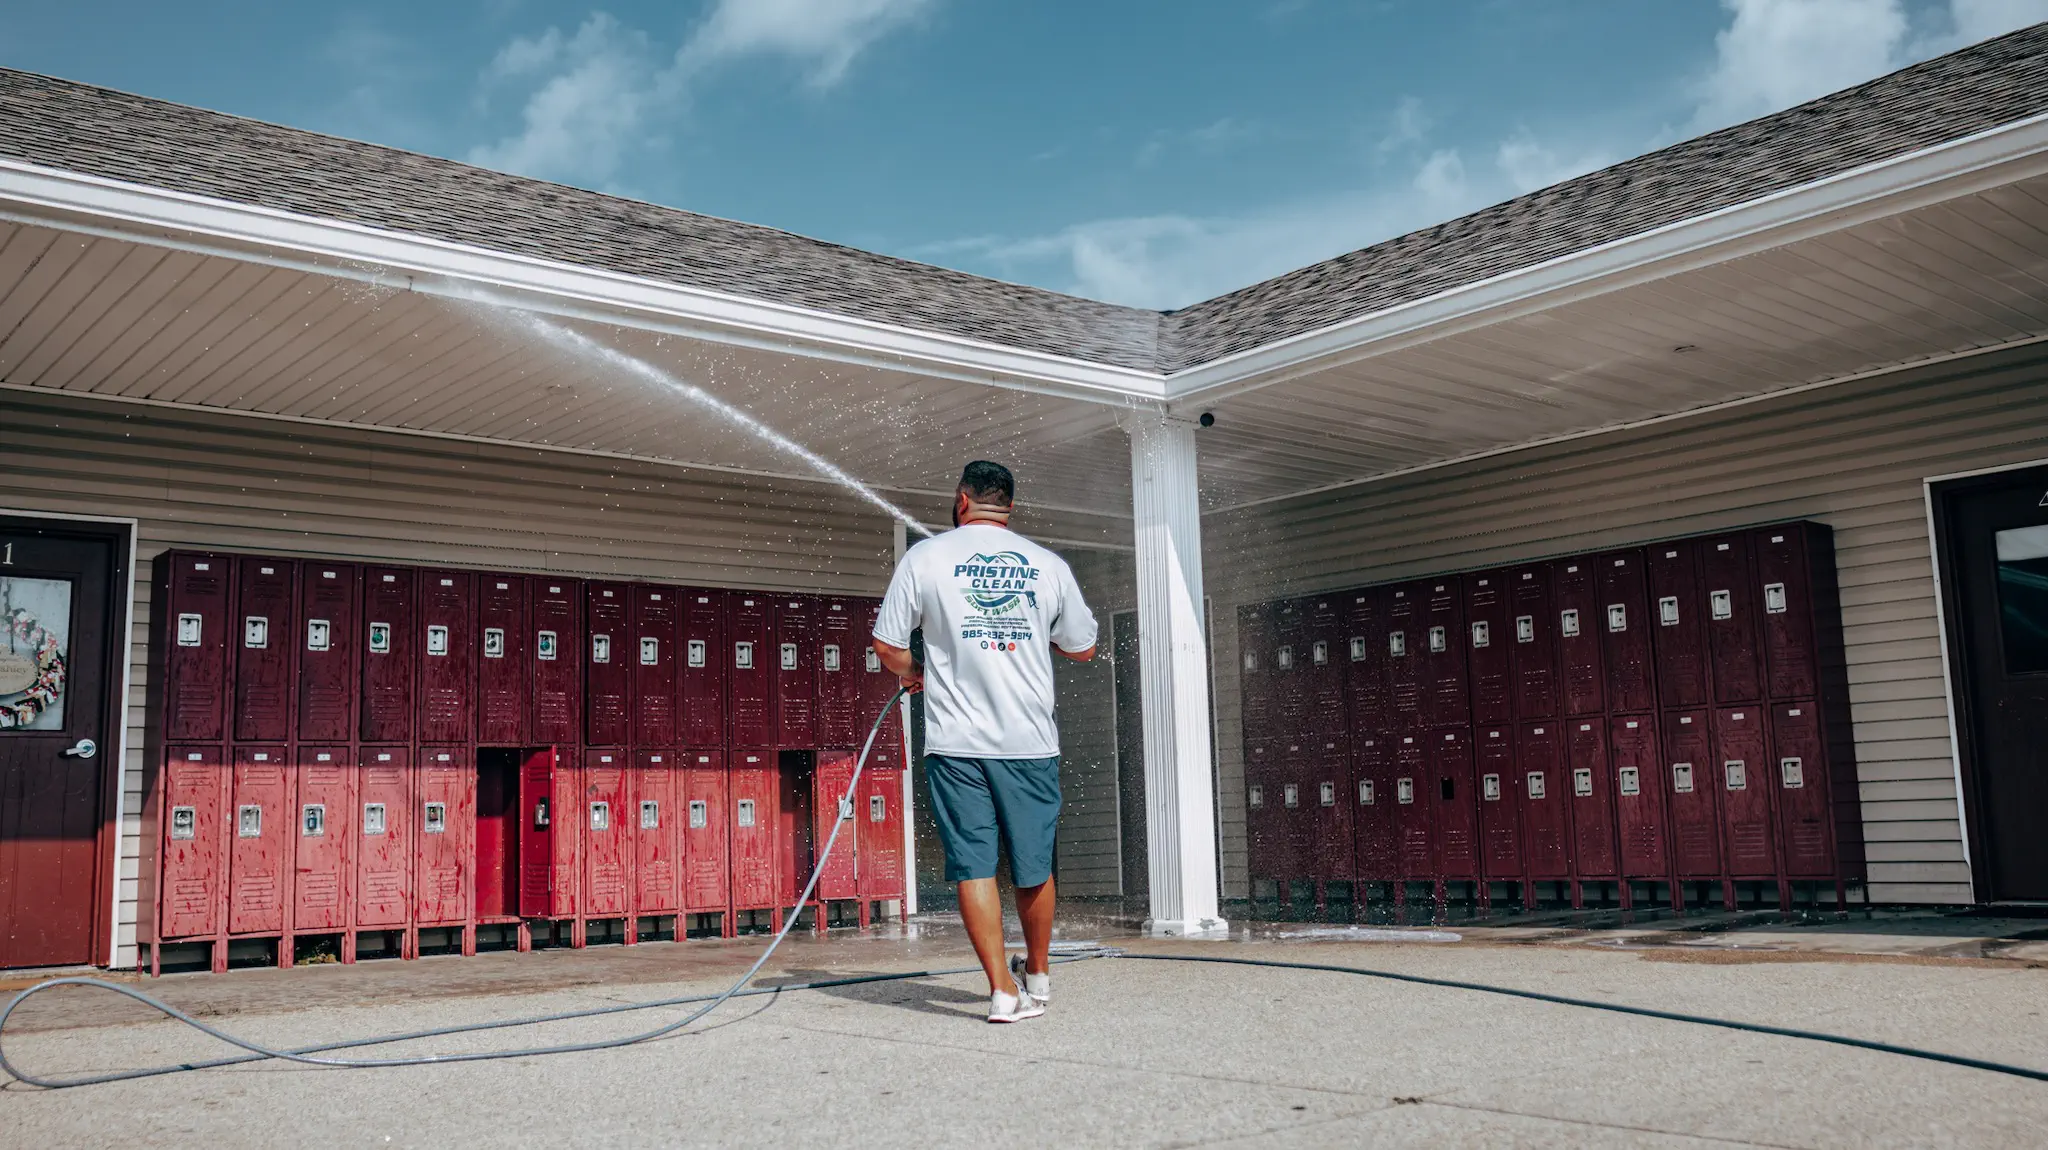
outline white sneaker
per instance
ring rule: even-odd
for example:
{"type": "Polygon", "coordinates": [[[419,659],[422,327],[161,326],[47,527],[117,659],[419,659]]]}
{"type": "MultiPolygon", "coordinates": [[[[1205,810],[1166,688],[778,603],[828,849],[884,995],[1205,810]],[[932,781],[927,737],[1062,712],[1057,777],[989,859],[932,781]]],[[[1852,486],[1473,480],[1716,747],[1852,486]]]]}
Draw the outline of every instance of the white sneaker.
{"type": "Polygon", "coordinates": [[[1026,971],[1026,957],[1020,954],[1011,956],[1010,965],[1013,980],[1020,989],[1038,1002],[1040,1006],[1049,1006],[1049,973],[1031,974],[1026,971]]]}
{"type": "Polygon", "coordinates": [[[992,993],[988,1018],[989,1023],[1010,1023],[1037,1017],[1045,1013],[1045,1007],[1034,998],[1028,991],[1015,995],[1005,992],[997,991],[992,993]]]}

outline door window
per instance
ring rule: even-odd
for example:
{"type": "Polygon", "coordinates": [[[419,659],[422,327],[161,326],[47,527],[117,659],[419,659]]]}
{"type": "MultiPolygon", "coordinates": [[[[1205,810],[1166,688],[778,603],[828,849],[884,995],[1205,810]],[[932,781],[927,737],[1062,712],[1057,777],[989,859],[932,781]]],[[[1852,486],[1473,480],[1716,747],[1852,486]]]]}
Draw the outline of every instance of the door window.
{"type": "Polygon", "coordinates": [[[69,580],[0,576],[0,731],[60,731],[66,726],[66,691],[73,589],[69,580]]]}
{"type": "Polygon", "coordinates": [[[2003,654],[2008,675],[2048,673],[2048,524],[1996,531],[1994,541],[2003,654]]]}

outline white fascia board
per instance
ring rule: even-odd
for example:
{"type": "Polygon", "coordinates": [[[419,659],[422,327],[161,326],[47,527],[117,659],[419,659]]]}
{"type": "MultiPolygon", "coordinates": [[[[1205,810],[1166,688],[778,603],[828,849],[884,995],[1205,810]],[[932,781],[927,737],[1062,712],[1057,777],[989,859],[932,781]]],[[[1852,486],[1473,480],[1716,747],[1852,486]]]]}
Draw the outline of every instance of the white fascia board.
{"type": "Polygon", "coordinates": [[[1365,358],[1496,323],[2018,181],[2048,172],[2048,113],[1937,146],[1861,167],[1294,337],[1281,340],[1169,375],[1166,400],[1177,410],[1261,388],[1365,358]]]}
{"type": "Polygon", "coordinates": [[[426,237],[0,159],[0,219],[253,262],[405,290],[472,298],[462,289],[483,287],[539,311],[726,343],[1116,405],[1164,398],[1164,376],[1154,372],[1105,365],[426,237]]]}

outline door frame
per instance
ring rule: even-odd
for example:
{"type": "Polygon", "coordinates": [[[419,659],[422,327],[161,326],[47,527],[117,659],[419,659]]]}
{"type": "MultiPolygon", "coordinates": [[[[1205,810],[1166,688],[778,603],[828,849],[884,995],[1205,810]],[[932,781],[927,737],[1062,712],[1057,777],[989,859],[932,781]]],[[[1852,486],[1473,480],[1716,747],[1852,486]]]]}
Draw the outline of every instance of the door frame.
{"type": "Polygon", "coordinates": [[[113,542],[113,568],[109,581],[109,650],[102,671],[106,729],[113,732],[113,753],[100,755],[102,815],[96,833],[95,854],[99,861],[92,929],[93,951],[101,956],[100,966],[114,967],[118,956],[118,932],[120,892],[118,853],[128,812],[124,809],[122,784],[130,752],[128,723],[133,667],[138,518],[132,517],[80,514],[0,507],[0,518],[36,519],[108,528],[95,533],[113,542]]]}
{"type": "Polygon", "coordinates": [[[2002,486],[1999,478],[2013,472],[2048,467],[2048,457],[1929,477],[1922,479],[1935,591],[1936,617],[1962,845],[1975,902],[1991,901],[1987,877],[1973,863],[1988,847],[1981,826],[1971,816],[1980,803],[1972,706],[1974,701],[1968,665],[1959,630],[1949,627],[1950,617],[1961,618],[1962,607],[1952,561],[1951,527],[1944,499],[1948,494],[2002,486]]]}

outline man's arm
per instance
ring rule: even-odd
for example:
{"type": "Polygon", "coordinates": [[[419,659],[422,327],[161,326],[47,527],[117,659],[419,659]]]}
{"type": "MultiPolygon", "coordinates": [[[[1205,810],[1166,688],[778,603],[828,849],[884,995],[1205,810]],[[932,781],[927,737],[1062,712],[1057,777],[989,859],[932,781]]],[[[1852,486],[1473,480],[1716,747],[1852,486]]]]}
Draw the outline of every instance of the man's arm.
{"type": "Polygon", "coordinates": [[[1067,651],[1053,644],[1052,651],[1077,662],[1086,662],[1092,660],[1096,650],[1095,644],[1079,651],[1067,651]]]}
{"type": "MultiPolygon", "coordinates": [[[[882,664],[889,672],[898,676],[900,682],[912,692],[923,691],[923,669],[915,664],[912,653],[908,648],[896,647],[876,637],[871,642],[882,664]]],[[[1088,654],[1092,655],[1092,647],[1088,654]]]]}

